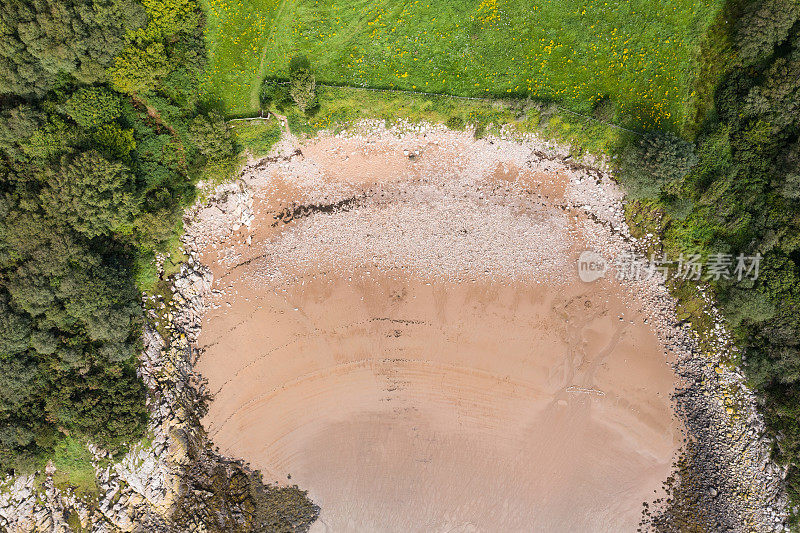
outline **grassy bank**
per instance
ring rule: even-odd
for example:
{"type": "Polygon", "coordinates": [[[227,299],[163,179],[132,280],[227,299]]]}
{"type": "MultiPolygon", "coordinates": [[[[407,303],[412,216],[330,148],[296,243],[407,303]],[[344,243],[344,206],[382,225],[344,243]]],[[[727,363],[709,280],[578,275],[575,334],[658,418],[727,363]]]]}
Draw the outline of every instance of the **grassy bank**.
{"type": "Polygon", "coordinates": [[[589,112],[597,101],[607,97],[613,103],[616,116],[627,125],[688,128],[697,118],[697,110],[706,108],[709,92],[701,77],[705,64],[713,59],[715,47],[706,37],[721,17],[724,0],[679,0],[666,4],[652,0],[636,0],[624,3],[536,0],[530,3],[519,0],[450,0],[442,2],[401,2],[394,0],[347,2],[340,0],[204,0],[207,16],[206,40],[210,54],[210,66],[206,89],[221,98],[231,114],[246,114],[258,111],[258,87],[264,76],[285,76],[290,55],[304,53],[313,61],[318,81],[373,87],[413,89],[464,96],[525,95],[541,100],[557,101],[577,111],[589,112]]]}
{"type": "Polygon", "coordinates": [[[57,444],[52,460],[55,471],[53,478],[54,485],[62,490],[68,487],[73,488],[78,495],[86,501],[95,501],[99,495],[99,490],[95,473],[92,463],[92,455],[85,443],[73,438],[66,438],[57,444]]]}
{"type": "Polygon", "coordinates": [[[238,152],[241,154],[248,154],[254,157],[262,157],[268,154],[276,142],[280,139],[282,131],[280,124],[274,121],[243,121],[230,123],[231,129],[236,142],[238,152]]]}
{"type": "MultiPolygon", "coordinates": [[[[585,153],[610,155],[629,132],[589,115],[578,115],[553,104],[543,104],[531,100],[514,98],[469,100],[445,96],[416,94],[391,91],[374,91],[348,87],[335,87],[325,86],[318,89],[319,109],[311,116],[306,116],[293,107],[284,111],[289,121],[289,127],[294,134],[312,135],[321,130],[339,131],[356,122],[367,119],[383,119],[388,124],[401,120],[411,122],[445,123],[454,128],[477,127],[479,133],[498,133],[504,125],[517,133],[536,133],[545,138],[571,145],[575,156],[585,153]]],[[[244,147],[249,142],[240,130],[242,123],[235,123],[235,133],[244,147]]]]}

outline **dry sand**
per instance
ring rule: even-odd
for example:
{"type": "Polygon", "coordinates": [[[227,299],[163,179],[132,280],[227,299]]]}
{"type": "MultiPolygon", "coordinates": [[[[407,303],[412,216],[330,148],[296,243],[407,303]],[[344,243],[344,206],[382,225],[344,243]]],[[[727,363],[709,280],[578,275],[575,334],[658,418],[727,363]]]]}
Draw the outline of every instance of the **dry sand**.
{"type": "Polygon", "coordinates": [[[640,520],[642,503],[653,499],[668,474],[682,435],[669,398],[675,386],[667,352],[640,308],[645,296],[611,278],[583,284],[574,266],[579,252],[589,246],[611,255],[623,245],[617,190],[604,180],[537,156],[531,146],[502,141],[474,141],[464,134],[427,130],[399,137],[383,130],[343,138],[324,136],[299,146],[302,154],[253,166],[245,177],[255,219],[232,234],[219,231],[212,208],[200,214],[209,229],[201,238],[200,260],[214,271],[215,295],[203,320],[198,367],[216,396],[203,423],[223,453],[244,458],[263,471],[266,482],[298,483],[323,510],[316,531],[633,531],[640,520]]]}

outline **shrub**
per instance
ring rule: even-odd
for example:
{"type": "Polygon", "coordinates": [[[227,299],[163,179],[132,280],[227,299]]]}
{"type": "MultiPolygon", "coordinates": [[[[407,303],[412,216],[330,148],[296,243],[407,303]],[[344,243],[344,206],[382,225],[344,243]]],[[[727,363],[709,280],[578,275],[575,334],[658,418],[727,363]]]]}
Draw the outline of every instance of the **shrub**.
{"type": "Polygon", "coordinates": [[[677,196],[672,196],[664,204],[665,211],[675,220],[684,220],[691,214],[693,207],[693,203],[690,198],[679,197],[677,196]]]}
{"type": "Polygon", "coordinates": [[[547,125],[553,117],[558,115],[559,110],[557,105],[553,103],[547,103],[549,104],[542,105],[539,110],[539,125],[542,127],[546,127],[547,125]]]}
{"type": "MultiPolygon", "coordinates": [[[[274,79],[265,79],[262,83],[259,93],[259,99],[261,110],[267,110],[272,107],[279,111],[284,111],[293,104],[295,103],[290,92],[290,86],[280,80],[274,79]]],[[[315,98],[309,110],[314,108],[317,103],[317,97],[315,93],[315,98]]]]}
{"type": "Polygon", "coordinates": [[[671,134],[659,133],[648,133],[636,141],[627,144],[622,151],[619,166],[620,176],[630,197],[635,198],[657,197],[665,184],[682,179],[696,163],[697,159],[693,144],[678,138],[671,134]]]}
{"type": "Polygon", "coordinates": [[[465,126],[464,120],[458,116],[452,116],[446,121],[446,125],[449,129],[454,130],[464,130],[465,126]]]}
{"type": "Polygon", "coordinates": [[[279,141],[282,131],[280,124],[275,121],[257,122],[238,125],[233,131],[239,148],[249,150],[254,157],[262,157],[267,155],[271,150],[275,143],[279,141]]]}
{"type": "Polygon", "coordinates": [[[279,85],[276,90],[275,96],[274,97],[273,104],[278,111],[284,111],[290,107],[294,103],[290,94],[288,85],[279,85]]]}

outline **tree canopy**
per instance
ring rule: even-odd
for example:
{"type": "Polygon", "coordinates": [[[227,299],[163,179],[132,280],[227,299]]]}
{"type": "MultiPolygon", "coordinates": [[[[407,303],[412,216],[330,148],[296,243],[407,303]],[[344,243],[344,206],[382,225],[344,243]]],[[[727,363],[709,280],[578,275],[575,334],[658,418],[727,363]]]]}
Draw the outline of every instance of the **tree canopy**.
{"type": "Polygon", "coordinates": [[[232,147],[225,123],[218,114],[207,115],[200,106],[198,85],[205,63],[199,6],[192,0],[115,0],[11,1],[0,4],[0,465],[3,469],[24,468],[48,454],[65,435],[80,436],[113,449],[140,436],[146,420],[143,385],[135,373],[143,319],[137,279],[152,279],[141,270],[151,269],[153,254],[167,244],[180,226],[182,208],[194,199],[195,184],[207,160],[232,157],[232,147]]]}

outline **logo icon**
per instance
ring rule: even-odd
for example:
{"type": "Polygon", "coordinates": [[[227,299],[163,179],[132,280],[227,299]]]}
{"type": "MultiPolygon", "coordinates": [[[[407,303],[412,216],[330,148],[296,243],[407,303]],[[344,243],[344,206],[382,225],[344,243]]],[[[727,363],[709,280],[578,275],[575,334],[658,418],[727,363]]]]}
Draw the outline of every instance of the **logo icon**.
{"type": "Polygon", "coordinates": [[[604,277],[607,267],[605,259],[598,253],[590,250],[586,250],[581,253],[578,259],[577,265],[579,278],[584,282],[592,282],[604,277]]]}

